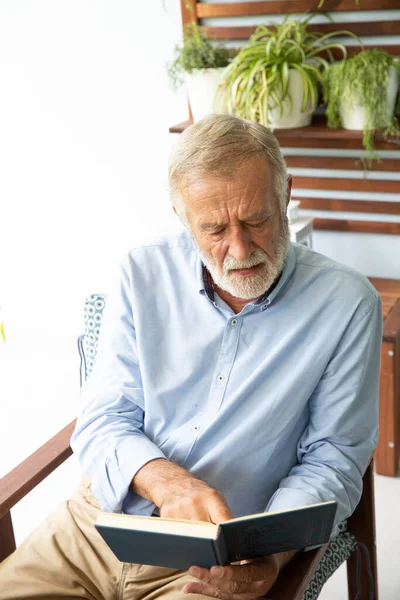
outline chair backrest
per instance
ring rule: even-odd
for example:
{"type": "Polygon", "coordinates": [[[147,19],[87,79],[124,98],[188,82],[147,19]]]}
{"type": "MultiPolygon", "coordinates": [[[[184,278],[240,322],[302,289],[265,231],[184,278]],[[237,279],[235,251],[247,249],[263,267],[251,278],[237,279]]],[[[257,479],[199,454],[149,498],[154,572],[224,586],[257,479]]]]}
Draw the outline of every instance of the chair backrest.
{"type": "Polygon", "coordinates": [[[81,387],[87,379],[94,367],[96,357],[100,327],[106,302],[106,295],[102,294],[92,294],[85,300],[84,313],[85,333],[78,338],[78,347],[80,358],[80,381],[81,387]]]}

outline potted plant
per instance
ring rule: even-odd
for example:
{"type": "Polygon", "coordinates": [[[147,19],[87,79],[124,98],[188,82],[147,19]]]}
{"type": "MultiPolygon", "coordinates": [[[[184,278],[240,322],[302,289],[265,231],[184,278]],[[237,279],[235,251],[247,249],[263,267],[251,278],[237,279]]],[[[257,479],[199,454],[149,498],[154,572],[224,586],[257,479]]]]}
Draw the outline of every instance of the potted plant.
{"type": "Polygon", "coordinates": [[[236,116],[260,122],[272,128],[290,128],[310,125],[312,114],[318,105],[319,85],[322,81],[322,71],[330,65],[327,59],[333,60],[331,50],[336,47],[346,57],[346,49],[342,44],[331,39],[344,34],[357,38],[354,34],[345,30],[326,34],[308,31],[308,25],[314,14],[303,20],[287,18],[280,24],[272,23],[273,27],[260,25],[225,71],[223,79],[223,108],[236,116]]]}
{"type": "Polygon", "coordinates": [[[382,130],[386,134],[391,134],[395,135],[399,133],[399,125],[397,120],[394,116],[395,103],[398,90],[400,67],[399,61],[382,50],[378,49],[370,49],[361,52],[349,58],[331,65],[324,73],[324,94],[327,105],[326,113],[329,127],[337,128],[341,126],[346,129],[363,130],[363,146],[370,153],[374,151],[373,139],[375,130],[382,130]]]}
{"type": "Polygon", "coordinates": [[[214,44],[208,39],[206,34],[201,31],[195,21],[185,27],[182,45],[176,46],[174,59],[168,64],[168,74],[175,89],[186,81],[190,105],[194,121],[198,121],[204,116],[214,111],[216,107],[216,95],[221,75],[228,64],[232,52],[226,48],[220,43],[214,44]]]}

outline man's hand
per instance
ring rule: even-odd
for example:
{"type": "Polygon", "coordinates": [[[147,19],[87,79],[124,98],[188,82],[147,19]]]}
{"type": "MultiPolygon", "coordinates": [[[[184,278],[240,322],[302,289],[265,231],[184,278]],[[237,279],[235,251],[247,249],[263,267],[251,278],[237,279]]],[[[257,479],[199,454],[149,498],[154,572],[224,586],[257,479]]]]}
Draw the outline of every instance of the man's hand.
{"type": "Polygon", "coordinates": [[[223,495],[200,480],[181,467],[164,459],[155,459],[142,467],[134,478],[131,486],[131,490],[153,502],[160,510],[160,516],[166,518],[173,518],[211,522],[216,524],[234,518],[223,495]]]}
{"type": "Polygon", "coordinates": [[[255,600],[265,595],[272,586],[276,580],[279,572],[279,565],[272,555],[246,564],[225,566],[226,567],[217,566],[207,569],[199,567],[191,567],[188,573],[201,581],[197,582],[192,582],[185,585],[183,591],[188,594],[192,593],[201,594],[213,598],[217,598],[223,600],[255,600]]]}
{"type": "Polygon", "coordinates": [[[271,589],[284,565],[295,555],[296,551],[271,555],[267,557],[251,561],[243,561],[241,565],[215,566],[209,569],[194,566],[189,569],[189,574],[200,581],[185,584],[183,591],[188,594],[195,593],[222,600],[255,600],[263,596],[271,589]]]}
{"type": "Polygon", "coordinates": [[[192,477],[171,482],[166,486],[159,505],[160,511],[160,516],[166,518],[177,518],[210,522],[217,524],[230,519],[234,517],[228,506],[224,497],[221,493],[210,487],[202,481],[192,477]]]}

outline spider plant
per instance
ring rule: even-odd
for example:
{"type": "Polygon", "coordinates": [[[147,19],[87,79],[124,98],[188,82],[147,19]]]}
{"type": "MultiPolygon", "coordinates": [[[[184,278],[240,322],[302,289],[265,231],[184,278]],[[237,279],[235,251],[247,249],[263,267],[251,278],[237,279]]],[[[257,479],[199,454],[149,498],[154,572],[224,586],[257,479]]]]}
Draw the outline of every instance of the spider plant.
{"type": "Polygon", "coordinates": [[[260,122],[266,126],[270,124],[271,110],[278,109],[281,117],[285,101],[291,107],[292,100],[289,88],[290,70],[296,71],[300,76],[303,87],[301,110],[311,112],[317,107],[319,95],[319,85],[322,81],[322,71],[328,68],[329,61],[333,61],[332,49],[338,49],[344,58],[346,54],[345,45],[331,39],[340,35],[349,35],[359,40],[356,35],[348,31],[339,31],[325,34],[318,32],[310,32],[308,26],[311,19],[317,15],[313,14],[304,20],[286,18],[281,24],[271,23],[274,27],[260,25],[246,44],[225,70],[223,77],[223,109],[240,117],[260,122]]]}

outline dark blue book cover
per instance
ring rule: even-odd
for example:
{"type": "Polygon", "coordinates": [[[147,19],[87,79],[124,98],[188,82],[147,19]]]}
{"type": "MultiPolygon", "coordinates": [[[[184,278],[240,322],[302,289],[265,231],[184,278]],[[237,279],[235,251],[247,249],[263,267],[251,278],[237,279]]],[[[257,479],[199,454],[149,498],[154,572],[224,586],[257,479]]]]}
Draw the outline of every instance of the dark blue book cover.
{"type": "Polygon", "coordinates": [[[220,557],[217,540],[206,538],[153,532],[133,531],[129,529],[120,529],[96,524],[96,528],[121,562],[176,568],[186,570],[193,565],[208,567],[218,564],[227,564],[227,556],[220,557]]]}
{"type": "Polygon", "coordinates": [[[221,526],[228,554],[228,561],[232,562],[244,559],[261,557],[276,553],[320,545],[327,542],[330,538],[337,507],[336,501],[307,506],[297,509],[268,513],[246,517],[225,522],[221,526]]]}
{"type": "Polygon", "coordinates": [[[95,526],[103,538],[120,561],[124,562],[176,568],[186,570],[193,565],[208,567],[226,564],[240,560],[265,556],[274,553],[320,545],[329,541],[337,506],[337,502],[327,502],[290,510],[252,515],[231,520],[218,525],[202,522],[134,516],[101,512],[95,526]]]}

